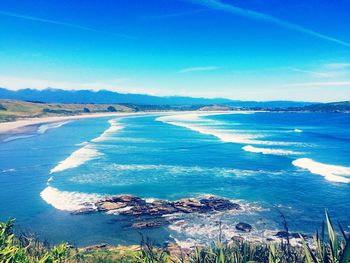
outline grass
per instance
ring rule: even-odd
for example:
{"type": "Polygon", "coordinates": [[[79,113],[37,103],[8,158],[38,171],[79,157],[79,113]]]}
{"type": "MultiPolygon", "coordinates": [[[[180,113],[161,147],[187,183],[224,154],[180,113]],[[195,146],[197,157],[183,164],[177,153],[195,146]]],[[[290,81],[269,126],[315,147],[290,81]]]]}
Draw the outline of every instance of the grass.
{"type": "Polygon", "coordinates": [[[173,262],[184,263],[250,263],[255,262],[278,263],[291,263],[295,262],[318,263],[350,263],[350,236],[347,236],[339,224],[341,235],[337,235],[327,212],[326,213],[326,223],[322,225],[322,229],[320,233],[317,232],[314,238],[315,243],[315,247],[311,248],[300,234],[303,243],[302,247],[292,247],[289,242],[273,243],[268,244],[243,242],[237,241],[229,244],[221,242],[220,237],[217,242],[210,246],[197,247],[193,250],[174,254],[166,249],[158,248],[152,245],[149,240],[142,241],[140,246],[114,247],[105,246],[101,247],[77,248],[72,247],[64,242],[57,246],[53,246],[46,245],[40,242],[35,238],[23,235],[16,239],[13,232],[14,220],[10,220],[4,223],[0,223],[0,263],[7,263],[24,262],[44,263],[105,262],[167,263],[173,262]]]}

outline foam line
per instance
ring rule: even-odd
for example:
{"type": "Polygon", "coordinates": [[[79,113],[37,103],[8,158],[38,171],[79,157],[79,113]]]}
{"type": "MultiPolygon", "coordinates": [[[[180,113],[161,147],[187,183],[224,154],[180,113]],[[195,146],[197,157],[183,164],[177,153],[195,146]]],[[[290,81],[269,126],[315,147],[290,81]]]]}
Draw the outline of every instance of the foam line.
{"type": "Polygon", "coordinates": [[[59,210],[66,211],[76,211],[80,209],[88,207],[92,207],[94,203],[96,203],[102,196],[95,194],[91,194],[76,192],[61,191],[54,187],[48,186],[40,194],[40,195],[44,201],[51,205],[55,208],[59,210]]]}
{"type": "Polygon", "coordinates": [[[92,140],[92,142],[100,142],[106,140],[111,134],[116,132],[122,129],[123,127],[115,120],[109,120],[110,127],[106,130],[98,137],[92,140]]]}
{"type": "Polygon", "coordinates": [[[60,127],[71,122],[72,121],[66,121],[64,122],[57,122],[44,124],[39,126],[39,127],[37,131],[40,134],[44,134],[47,130],[59,128],[60,127]]]}
{"type": "MultiPolygon", "coordinates": [[[[199,113],[197,114],[187,114],[166,116],[160,117],[155,120],[172,125],[181,127],[185,128],[207,135],[215,136],[223,142],[227,142],[245,144],[273,145],[292,145],[297,143],[289,142],[270,141],[260,140],[256,140],[264,136],[252,134],[235,132],[219,129],[215,129],[202,124],[202,119],[198,118],[201,116],[215,115],[213,114],[205,114],[199,113]]],[[[242,112],[241,114],[247,114],[242,112]]],[[[218,113],[214,114],[218,116],[218,113]]],[[[207,119],[203,121],[208,121],[207,119]]]]}
{"type": "MultiPolygon", "coordinates": [[[[81,143],[82,147],[71,154],[69,157],[62,161],[55,167],[51,169],[50,173],[60,172],[69,169],[75,168],[81,165],[90,160],[95,159],[102,155],[92,144],[87,142],[81,143]]],[[[123,128],[114,120],[109,120],[110,127],[106,130],[98,137],[92,140],[92,142],[99,142],[107,139],[113,133],[118,131],[123,128]]]]}
{"type": "Polygon", "coordinates": [[[264,148],[260,148],[249,145],[242,147],[243,150],[249,152],[265,154],[274,155],[297,155],[302,154],[301,152],[297,152],[289,150],[278,149],[264,148]]]}
{"type": "Polygon", "coordinates": [[[325,179],[334,182],[348,183],[350,182],[350,178],[349,178],[345,176],[350,176],[350,167],[346,167],[342,166],[326,164],[314,161],[314,160],[307,158],[302,158],[295,160],[291,163],[295,166],[305,169],[309,170],[311,173],[320,175],[325,177],[325,179]]]}
{"type": "Polygon", "coordinates": [[[54,173],[63,171],[69,169],[75,168],[81,165],[90,160],[97,158],[102,155],[102,154],[95,149],[90,145],[86,145],[72,153],[69,157],[62,161],[50,171],[50,173],[54,173]]]}

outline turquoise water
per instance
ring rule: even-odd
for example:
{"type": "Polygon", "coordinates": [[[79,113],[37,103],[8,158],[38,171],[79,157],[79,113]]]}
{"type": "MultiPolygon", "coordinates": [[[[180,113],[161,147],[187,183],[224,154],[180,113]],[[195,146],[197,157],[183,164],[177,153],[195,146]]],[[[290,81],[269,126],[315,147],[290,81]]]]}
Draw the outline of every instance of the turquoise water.
{"type": "Polygon", "coordinates": [[[350,114],[308,113],[260,113],[221,114],[189,113],[90,119],[38,126],[38,131],[29,136],[0,143],[0,220],[15,217],[21,230],[27,230],[38,233],[41,238],[54,242],[65,240],[78,245],[106,242],[116,244],[138,243],[140,239],[139,230],[129,228],[129,219],[118,215],[95,214],[71,216],[70,212],[80,208],[102,196],[127,193],[150,199],[157,198],[170,200],[212,194],[239,201],[244,210],[206,215],[175,215],[182,220],[158,229],[142,230],[143,233],[159,243],[175,240],[186,244],[195,241],[216,240],[219,231],[218,220],[222,225],[223,236],[228,239],[237,234],[234,229],[235,222],[243,221],[253,225],[253,232],[245,236],[250,239],[265,239],[281,228],[280,212],[285,215],[291,230],[312,233],[320,226],[324,217],[324,209],[328,208],[333,219],[340,222],[349,231],[350,221],[350,114]]]}

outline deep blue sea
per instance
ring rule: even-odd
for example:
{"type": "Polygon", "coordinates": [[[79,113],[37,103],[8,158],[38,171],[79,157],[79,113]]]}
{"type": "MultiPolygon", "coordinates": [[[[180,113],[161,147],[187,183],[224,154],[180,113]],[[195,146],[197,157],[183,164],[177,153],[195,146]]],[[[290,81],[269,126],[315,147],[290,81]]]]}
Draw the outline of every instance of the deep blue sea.
{"type": "Polygon", "coordinates": [[[182,198],[215,195],[235,200],[243,206],[242,210],[222,213],[181,215],[182,219],[161,228],[141,231],[157,243],[174,240],[182,244],[213,241],[218,238],[220,221],[224,238],[228,239],[237,234],[234,227],[237,222],[247,222],[253,226],[253,232],[243,235],[248,239],[265,239],[283,228],[280,214],[285,214],[290,230],[313,233],[320,228],[327,208],[334,222],[339,221],[346,231],[350,231],[350,115],[339,113],[282,113],[260,112],[250,113],[238,112],[233,114],[203,113],[184,113],[84,119],[62,123],[45,124],[38,127],[38,131],[20,138],[10,138],[0,143],[0,220],[15,217],[18,229],[37,233],[40,238],[55,243],[64,240],[80,246],[97,243],[134,244],[140,242],[140,230],[129,228],[127,218],[114,214],[71,215],[71,211],[81,208],[103,196],[121,194],[131,194],[150,199],[176,200],[182,198]]]}

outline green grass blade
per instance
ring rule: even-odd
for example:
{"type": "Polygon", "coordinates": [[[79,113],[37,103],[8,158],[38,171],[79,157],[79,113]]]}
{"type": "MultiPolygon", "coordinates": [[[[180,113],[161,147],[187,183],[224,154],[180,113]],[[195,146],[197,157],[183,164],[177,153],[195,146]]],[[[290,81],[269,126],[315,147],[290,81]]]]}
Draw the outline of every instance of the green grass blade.
{"type": "Polygon", "coordinates": [[[304,250],[304,251],[306,258],[306,262],[309,263],[317,263],[317,261],[315,257],[310,250],[305,241],[304,237],[300,234],[299,233],[300,238],[301,238],[304,250]]]}
{"type": "Polygon", "coordinates": [[[348,263],[350,258],[350,240],[348,239],[346,243],[346,245],[342,254],[340,261],[340,263],[348,263]]]}

